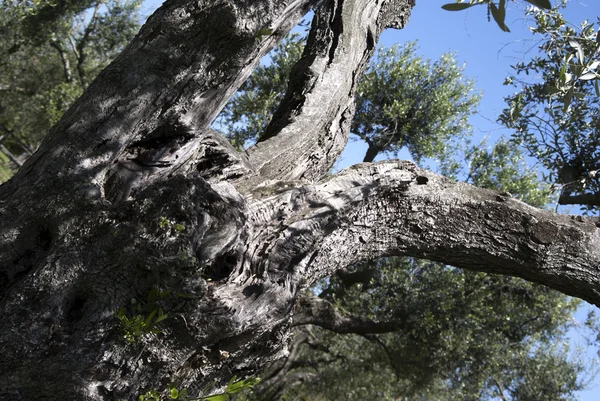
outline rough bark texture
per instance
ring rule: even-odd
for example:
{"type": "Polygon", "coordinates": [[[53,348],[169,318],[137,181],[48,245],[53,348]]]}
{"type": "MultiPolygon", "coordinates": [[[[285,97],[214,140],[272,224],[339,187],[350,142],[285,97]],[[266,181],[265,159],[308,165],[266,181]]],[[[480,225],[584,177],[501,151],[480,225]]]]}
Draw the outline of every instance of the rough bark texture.
{"type": "Polygon", "coordinates": [[[408,255],[436,260],[464,268],[520,276],[600,305],[600,238],[597,219],[563,216],[537,210],[504,195],[452,182],[401,160],[361,164],[328,178],[327,173],[345,144],[353,112],[354,89],[384,27],[401,28],[408,20],[413,0],[271,0],[203,1],[169,0],[150,19],[126,50],[103,72],[49,134],[38,151],[0,191],[0,398],[4,400],[133,400],[150,389],[165,391],[171,382],[195,395],[207,384],[216,381],[215,391],[231,377],[249,375],[284,351],[292,325],[324,321],[349,332],[368,322],[341,317],[298,297],[312,281],[358,261],[389,255],[408,255]],[[312,7],[318,7],[308,43],[285,98],[268,129],[268,138],[245,153],[238,153],[208,126],[259,60],[312,7]],[[154,318],[160,308],[169,314],[159,325],[160,333],[148,333],[128,343],[116,314],[121,307],[126,317],[154,318]],[[158,299],[147,299],[157,289],[165,293],[158,299]]]}

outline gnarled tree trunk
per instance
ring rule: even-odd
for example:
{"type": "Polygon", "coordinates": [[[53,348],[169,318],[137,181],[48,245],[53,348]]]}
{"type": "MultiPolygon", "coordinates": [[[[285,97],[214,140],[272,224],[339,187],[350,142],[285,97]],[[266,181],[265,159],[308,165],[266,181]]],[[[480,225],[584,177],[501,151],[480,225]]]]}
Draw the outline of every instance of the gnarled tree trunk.
{"type": "Polygon", "coordinates": [[[505,195],[455,183],[403,161],[359,164],[331,177],[327,173],[345,145],[353,113],[354,90],[384,27],[402,28],[408,19],[414,0],[203,0],[169,0],[152,16],[134,40],[98,78],[52,130],[39,149],[13,179],[0,188],[0,400],[99,400],[134,399],[150,389],[165,392],[171,382],[193,394],[216,380],[219,387],[233,376],[244,377],[285,350],[292,324],[321,324],[340,331],[358,330],[367,323],[387,324],[333,314],[329,307],[301,293],[313,281],[357,261],[389,255],[411,255],[471,269],[519,276],[599,304],[600,237],[596,219],[557,215],[534,209],[505,195]],[[313,6],[317,10],[303,57],[296,66],[286,96],[268,128],[263,142],[240,154],[208,126],[258,62],[313,6]],[[163,313],[168,314],[156,334],[142,322],[153,323],[163,313]]]}

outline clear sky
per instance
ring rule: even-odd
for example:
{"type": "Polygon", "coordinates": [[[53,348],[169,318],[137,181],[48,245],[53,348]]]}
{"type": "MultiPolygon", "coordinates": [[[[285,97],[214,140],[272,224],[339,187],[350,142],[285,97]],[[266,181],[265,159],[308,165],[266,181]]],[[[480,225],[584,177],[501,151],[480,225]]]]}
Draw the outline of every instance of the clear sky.
{"type": "MultiPolygon", "coordinates": [[[[530,23],[525,19],[523,2],[507,2],[507,9],[506,23],[510,29],[510,33],[502,32],[493,21],[488,23],[485,6],[471,7],[467,11],[451,12],[441,9],[442,4],[454,2],[454,0],[416,0],[416,6],[413,10],[409,24],[402,30],[389,30],[383,33],[379,45],[390,46],[396,43],[418,40],[419,53],[426,58],[437,59],[444,53],[453,52],[457,61],[466,64],[465,76],[475,79],[477,88],[483,92],[483,96],[478,114],[471,119],[471,123],[474,127],[476,138],[487,137],[489,145],[502,136],[510,137],[510,133],[495,122],[504,107],[504,97],[510,94],[515,88],[502,86],[505,77],[511,74],[511,65],[521,61],[525,61],[535,55],[537,40],[528,29],[530,23]]],[[[564,13],[567,20],[576,26],[585,19],[595,23],[600,15],[600,0],[572,0],[564,13]]],[[[350,142],[336,168],[340,169],[362,161],[366,147],[356,142],[350,142]]],[[[579,393],[581,401],[600,401],[600,382],[597,376],[592,382],[590,389],[579,393]]],[[[146,0],[143,4],[143,12],[148,15],[163,2],[159,0],[146,0]]],[[[582,322],[585,318],[588,304],[578,312],[576,318],[582,322]]],[[[572,343],[577,344],[583,340],[576,332],[572,332],[572,343]]],[[[588,358],[596,357],[594,348],[588,351],[588,358]]]]}

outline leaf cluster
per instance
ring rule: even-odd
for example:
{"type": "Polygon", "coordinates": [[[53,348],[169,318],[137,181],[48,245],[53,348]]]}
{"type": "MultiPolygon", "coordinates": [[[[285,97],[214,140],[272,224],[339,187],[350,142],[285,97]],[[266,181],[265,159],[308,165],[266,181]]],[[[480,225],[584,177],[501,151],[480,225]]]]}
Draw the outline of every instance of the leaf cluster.
{"type": "MultiPolygon", "coordinates": [[[[442,6],[442,8],[448,11],[460,11],[465,10],[473,6],[484,5],[487,7],[488,15],[488,22],[491,15],[499,28],[505,32],[510,32],[510,30],[505,23],[506,13],[506,0],[499,0],[497,4],[492,0],[457,0],[457,3],[449,3],[442,6]]],[[[526,2],[536,7],[549,10],[552,6],[549,0],[523,0],[526,2]]]]}
{"type": "MultiPolygon", "coordinates": [[[[253,388],[260,380],[258,377],[249,377],[245,379],[238,379],[236,375],[230,378],[230,379],[226,387],[222,392],[211,395],[203,395],[209,393],[213,385],[211,384],[201,391],[201,395],[194,397],[189,395],[188,389],[179,389],[175,384],[170,384],[168,390],[168,396],[165,398],[169,400],[192,401],[200,400],[205,401],[227,401],[231,399],[233,395],[245,392],[253,388]]],[[[139,401],[161,401],[160,393],[155,390],[151,390],[139,396],[139,401]]]]}
{"type": "Polygon", "coordinates": [[[379,50],[359,83],[356,99],[356,112],[352,125],[352,133],[369,144],[369,150],[364,162],[372,161],[376,155],[385,152],[397,154],[400,149],[407,148],[415,160],[419,162],[424,158],[442,158],[451,154],[453,150],[450,145],[450,139],[458,140],[470,133],[469,116],[476,112],[481,96],[475,89],[474,82],[463,78],[464,67],[457,64],[452,54],[443,54],[437,61],[425,60],[417,55],[417,42],[410,42],[403,45],[379,50]]]}
{"type": "MultiPolygon", "coordinates": [[[[498,119],[503,125],[514,130],[513,139],[524,147],[530,156],[536,158],[547,171],[544,178],[560,189],[562,195],[591,193],[596,195],[600,190],[600,183],[596,174],[599,168],[600,152],[600,89],[597,69],[600,65],[600,33],[595,25],[585,21],[577,28],[566,22],[559,10],[545,11],[531,11],[535,24],[531,31],[542,37],[538,55],[527,62],[521,62],[513,66],[516,75],[507,78],[505,83],[516,87],[518,91],[506,99],[507,107],[498,119]]],[[[595,206],[583,204],[582,208],[587,211],[595,210],[595,206]]]]}
{"type": "Polygon", "coordinates": [[[160,300],[170,294],[170,291],[161,291],[158,289],[153,289],[148,294],[146,302],[142,303],[133,298],[129,307],[122,307],[116,312],[115,316],[118,320],[120,324],[123,337],[128,343],[132,344],[136,343],[139,339],[148,334],[156,334],[161,332],[160,328],[156,328],[157,324],[168,318],[168,313],[165,313],[160,305],[160,300]]]}

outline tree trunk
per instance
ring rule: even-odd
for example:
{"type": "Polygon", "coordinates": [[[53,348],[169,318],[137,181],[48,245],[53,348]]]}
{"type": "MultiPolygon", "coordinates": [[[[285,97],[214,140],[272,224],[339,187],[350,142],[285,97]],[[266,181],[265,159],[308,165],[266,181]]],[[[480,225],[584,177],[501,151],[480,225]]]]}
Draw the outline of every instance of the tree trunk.
{"type": "MultiPolygon", "coordinates": [[[[49,134],[40,147],[14,178],[0,187],[0,400],[132,400],[152,389],[166,394],[171,383],[195,396],[209,383],[216,392],[232,377],[252,376],[263,364],[284,353],[293,321],[324,323],[331,310],[296,300],[312,281],[358,261],[389,255],[412,255],[471,269],[520,276],[599,304],[600,238],[596,219],[561,216],[531,208],[507,196],[457,183],[420,169],[410,162],[394,161],[357,165],[331,177],[327,173],[345,144],[353,111],[354,89],[384,27],[403,27],[411,11],[413,0],[269,0],[206,1],[169,0],[149,20],[126,50],[98,77],[49,134]],[[269,139],[240,154],[207,126],[260,60],[311,7],[318,6],[305,53],[296,68],[298,74],[271,125],[269,139]]],[[[327,323],[349,331],[365,322],[338,316],[327,323]]]]}
{"type": "Polygon", "coordinates": [[[376,156],[381,152],[381,148],[371,143],[370,142],[367,150],[363,159],[363,163],[368,163],[373,162],[376,156]]]}

